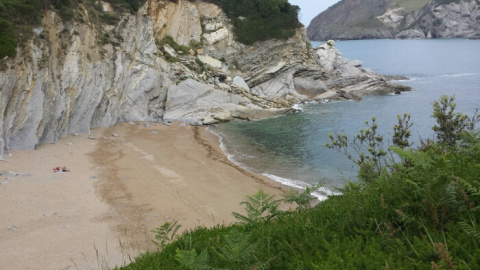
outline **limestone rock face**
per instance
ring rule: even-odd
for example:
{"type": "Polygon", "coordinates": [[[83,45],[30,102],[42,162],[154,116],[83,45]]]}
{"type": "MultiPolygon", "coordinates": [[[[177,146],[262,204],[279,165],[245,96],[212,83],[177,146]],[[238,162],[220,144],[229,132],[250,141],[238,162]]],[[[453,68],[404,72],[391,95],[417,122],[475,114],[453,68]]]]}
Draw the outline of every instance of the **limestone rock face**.
{"type": "Polygon", "coordinates": [[[236,76],[233,80],[233,85],[234,85],[243,89],[249,91],[250,89],[248,85],[242,77],[238,76],[236,76]]]}
{"type": "Polygon", "coordinates": [[[395,0],[346,0],[316,16],[308,27],[308,37],[313,40],[342,39],[394,38],[410,39],[423,38],[480,38],[480,2],[476,0],[460,0],[445,4],[440,4],[434,0],[429,1],[419,0],[415,3],[417,7],[412,10],[408,10],[401,6],[402,2],[395,0]]]}
{"type": "MultiPolygon", "coordinates": [[[[88,20],[88,10],[80,3],[78,12],[83,14],[84,21],[63,22],[55,12],[48,11],[39,27],[32,30],[32,37],[13,59],[3,59],[4,68],[0,69],[0,156],[11,149],[34,149],[41,143],[55,142],[61,137],[71,133],[88,133],[91,128],[112,126],[120,121],[185,121],[195,124],[209,124],[237,119],[253,120],[292,112],[294,103],[323,98],[352,98],[365,94],[397,91],[400,86],[389,84],[382,76],[362,68],[360,62],[346,60],[334,47],[334,42],[313,51],[303,29],[298,29],[297,34],[287,40],[268,40],[248,46],[235,41],[231,24],[220,8],[212,4],[199,1],[149,0],[134,14],[119,14],[120,21],[115,25],[100,25],[88,20]],[[191,47],[185,53],[176,46],[159,43],[165,36],[169,36],[178,44],[191,47]]],[[[102,9],[115,11],[106,3],[102,9]]]]}
{"type": "Polygon", "coordinates": [[[405,30],[399,33],[396,37],[400,39],[422,39],[426,38],[426,36],[424,32],[420,29],[418,27],[416,28],[405,30]]]}
{"type": "MultiPolygon", "coordinates": [[[[200,11],[195,4],[188,1],[179,1],[175,3],[168,1],[159,1],[149,0],[146,4],[145,14],[154,19],[154,38],[161,39],[166,36],[170,36],[174,38],[177,43],[183,45],[190,45],[191,42],[200,42],[202,33],[202,29],[200,21],[200,11]]],[[[212,8],[213,5],[203,5],[201,11],[207,12],[211,9],[218,10],[218,7],[212,8]]]]}
{"type": "Polygon", "coordinates": [[[199,55],[198,58],[199,60],[203,62],[203,63],[215,68],[220,69],[222,67],[222,63],[218,60],[209,56],[199,55]]]}
{"type": "Polygon", "coordinates": [[[415,17],[419,23],[418,27],[422,30],[427,38],[480,38],[480,2],[475,0],[461,0],[461,1],[448,4],[449,5],[439,5],[433,2],[430,3],[423,8],[415,17]]]}

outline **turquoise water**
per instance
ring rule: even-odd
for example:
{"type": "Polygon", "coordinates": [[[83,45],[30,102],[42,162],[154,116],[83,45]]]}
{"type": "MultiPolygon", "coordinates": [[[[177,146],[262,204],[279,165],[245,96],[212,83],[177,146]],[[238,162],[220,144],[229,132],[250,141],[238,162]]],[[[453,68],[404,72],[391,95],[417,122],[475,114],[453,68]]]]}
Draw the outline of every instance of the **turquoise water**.
{"type": "Polygon", "coordinates": [[[344,132],[351,137],[373,116],[377,117],[381,132],[387,136],[391,136],[397,114],[411,113],[413,122],[412,133],[413,140],[432,138],[431,126],[435,123],[431,117],[433,101],[445,94],[456,94],[457,110],[471,115],[480,104],[480,40],[470,40],[453,39],[449,40],[381,40],[341,41],[336,43],[337,48],[349,59],[363,61],[364,67],[372,69],[381,74],[407,76],[411,80],[398,82],[412,87],[413,91],[401,95],[367,96],[361,101],[345,101],[302,106],[302,112],[276,118],[252,122],[234,122],[223,124],[210,130],[221,137],[223,147],[230,159],[253,172],[266,175],[278,181],[294,186],[302,186],[319,182],[323,183],[326,187],[341,186],[347,181],[355,179],[357,169],[344,155],[323,146],[328,140],[328,133],[344,132]]]}

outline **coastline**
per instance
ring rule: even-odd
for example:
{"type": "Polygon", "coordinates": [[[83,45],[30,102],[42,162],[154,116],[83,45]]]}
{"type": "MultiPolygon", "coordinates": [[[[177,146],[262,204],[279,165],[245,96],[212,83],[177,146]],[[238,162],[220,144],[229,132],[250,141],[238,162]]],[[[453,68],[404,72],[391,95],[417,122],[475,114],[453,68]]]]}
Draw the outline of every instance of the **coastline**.
{"type": "MultiPolygon", "coordinates": [[[[226,156],[229,161],[238,167],[252,174],[256,175],[260,175],[286,188],[300,190],[300,191],[305,190],[305,188],[309,186],[307,183],[299,180],[286,178],[276,175],[265,172],[255,172],[250,168],[244,164],[240,162],[236,161],[233,154],[229,153],[228,149],[223,140],[222,136],[217,132],[213,130],[209,127],[207,127],[206,130],[217,137],[219,141],[219,146],[224,155],[226,156]]],[[[327,200],[329,196],[334,195],[339,195],[340,193],[336,192],[331,189],[327,187],[321,187],[316,191],[311,194],[311,195],[317,198],[318,201],[322,201],[327,200]]],[[[301,107],[299,110],[302,111],[301,107]]]]}
{"type": "Polygon", "coordinates": [[[0,202],[3,206],[0,210],[1,221],[0,248],[0,269],[94,269],[124,265],[140,253],[155,249],[151,241],[154,237],[149,231],[175,219],[182,226],[179,232],[202,226],[228,225],[235,221],[230,212],[243,212],[240,202],[261,189],[270,194],[282,194],[284,186],[266,177],[249,172],[229,160],[221,150],[218,138],[203,127],[141,123],[120,123],[113,127],[92,130],[95,140],[89,138],[87,134],[63,138],[56,143],[43,145],[34,151],[16,150],[4,157],[10,161],[0,163],[0,171],[12,171],[19,175],[0,178],[0,202]],[[65,165],[72,172],[61,174],[53,173],[52,168],[65,165]]]}

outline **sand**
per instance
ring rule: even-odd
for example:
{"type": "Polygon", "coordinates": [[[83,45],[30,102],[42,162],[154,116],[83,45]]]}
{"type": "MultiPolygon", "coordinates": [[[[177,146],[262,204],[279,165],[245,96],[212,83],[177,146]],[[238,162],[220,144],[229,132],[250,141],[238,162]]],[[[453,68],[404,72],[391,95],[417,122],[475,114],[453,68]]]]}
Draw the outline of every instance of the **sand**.
{"type": "Polygon", "coordinates": [[[150,231],[167,222],[177,221],[182,226],[180,231],[192,229],[198,226],[210,227],[220,224],[228,225],[235,221],[230,212],[243,212],[243,208],[239,203],[261,189],[270,194],[280,194],[284,191],[281,185],[267,178],[250,173],[230,162],[220,149],[218,138],[201,127],[183,126],[169,126],[153,123],[120,123],[114,127],[92,130],[91,140],[87,134],[65,137],[55,144],[44,144],[34,151],[14,151],[3,156],[8,162],[0,161],[0,171],[10,171],[19,175],[0,175],[0,269],[100,269],[128,264],[137,254],[157,248],[152,244],[153,235],[150,231]],[[65,165],[71,172],[65,173],[54,173],[52,168],[65,165]]]}

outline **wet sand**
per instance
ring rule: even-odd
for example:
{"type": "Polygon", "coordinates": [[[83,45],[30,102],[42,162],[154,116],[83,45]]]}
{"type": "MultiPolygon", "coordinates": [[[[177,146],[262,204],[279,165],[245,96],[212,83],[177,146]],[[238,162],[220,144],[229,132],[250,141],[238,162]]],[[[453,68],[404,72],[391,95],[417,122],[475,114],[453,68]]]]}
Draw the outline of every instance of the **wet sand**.
{"type": "Polygon", "coordinates": [[[19,175],[13,176],[0,175],[0,269],[99,269],[127,264],[139,253],[155,249],[151,241],[153,235],[150,231],[167,222],[178,221],[182,226],[181,231],[201,226],[209,227],[220,224],[228,225],[235,221],[230,212],[242,212],[243,208],[239,203],[261,189],[270,194],[279,194],[283,191],[281,185],[267,178],[250,173],[230,162],[220,149],[217,137],[201,127],[183,126],[167,126],[156,123],[133,123],[120,123],[114,127],[92,130],[93,141],[87,135],[69,136],[54,144],[44,144],[34,151],[14,151],[3,156],[8,162],[0,161],[0,171],[10,171],[19,175]],[[52,168],[65,165],[71,172],[65,173],[53,173],[52,168]]]}

